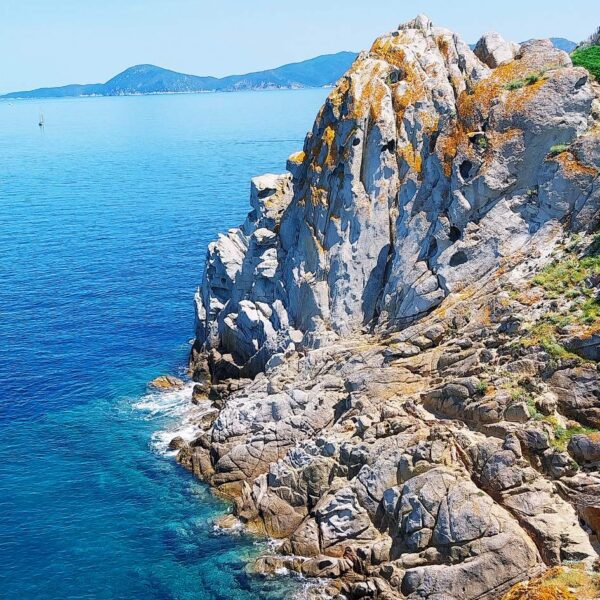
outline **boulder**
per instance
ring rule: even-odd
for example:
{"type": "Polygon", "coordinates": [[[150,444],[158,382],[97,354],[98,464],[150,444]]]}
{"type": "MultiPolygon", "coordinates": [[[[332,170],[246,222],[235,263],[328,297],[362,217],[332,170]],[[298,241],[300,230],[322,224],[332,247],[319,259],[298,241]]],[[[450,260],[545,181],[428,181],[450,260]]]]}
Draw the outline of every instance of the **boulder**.
{"type": "Polygon", "coordinates": [[[501,65],[509,62],[513,60],[519,51],[519,45],[511,42],[504,40],[500,34],[494,32],[487,33],[479,39],[474,48],[474,52],[477,57],[490,68],[494,69],[501,65]]]}
{"type": "Polygon", "coordinates": [[[163,391],[167,391],[179,389],[183,388],[185,384],[183,380],[171,375],[164,375],[156,378],[150,382],[150,386],[158,390],[163,391]]]}
{"type": "Polygon", "coordinates": [[[582,435],[574,435],[569,442],[568,447],[569,454],[580,464],[587,462],[596,462],[600,461],[600,433],[593,436],[580,434],[582,435]]]}

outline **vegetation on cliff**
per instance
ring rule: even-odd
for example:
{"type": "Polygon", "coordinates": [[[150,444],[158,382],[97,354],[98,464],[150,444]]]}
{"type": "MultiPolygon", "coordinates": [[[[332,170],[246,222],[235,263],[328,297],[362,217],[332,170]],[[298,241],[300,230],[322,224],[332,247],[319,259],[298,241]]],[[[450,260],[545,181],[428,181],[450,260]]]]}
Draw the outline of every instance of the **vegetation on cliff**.
{"type": "Polygon", "coordinates": [[[574,65],[585,67],[596,80],[600,81],[600,45],[595,45],[591,46],[585,47],[576,50],[572,53],[571,57],[574,65]]]}

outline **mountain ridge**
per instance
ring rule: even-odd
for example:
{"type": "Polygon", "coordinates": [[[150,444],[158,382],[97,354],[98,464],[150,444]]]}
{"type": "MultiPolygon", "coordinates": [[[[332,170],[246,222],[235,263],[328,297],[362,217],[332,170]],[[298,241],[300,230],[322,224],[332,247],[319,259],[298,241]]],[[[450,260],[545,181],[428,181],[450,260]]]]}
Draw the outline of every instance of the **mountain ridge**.
{"type": "Polygon", "coordinates": [[[322,55],[303,61],[285,64],[275,68],[219,78],[210,76],[200,76],[182,73],[149,64],[135,65],[126,69],[104,83],[84,84],[72,84],[56,87],[46,87],[3,94],[0,98],[39,98],[62,97],[107,96],[167,93],[192,93],[270,89],[290,89],[332,86],[349,67],[359,54],[348,51],[342,51],[337,53],[322,55]]]}

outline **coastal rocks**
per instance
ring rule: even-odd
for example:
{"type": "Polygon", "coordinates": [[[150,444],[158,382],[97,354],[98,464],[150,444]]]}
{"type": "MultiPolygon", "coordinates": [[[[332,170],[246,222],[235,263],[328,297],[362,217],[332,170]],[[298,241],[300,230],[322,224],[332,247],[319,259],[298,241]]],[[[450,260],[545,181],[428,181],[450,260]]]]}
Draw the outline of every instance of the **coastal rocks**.
{"type": "Polygon", "coordinates": [[[576,368],[557,371],[550,380],[550,384],[557,396],[560,408],[565,415],[586,425],[600,429],[600,374],[596,369],[586,368],[576,368]]]}
{"type": "Polygon", "coordinates": [[[151,381],[149,385],[154,388],[161,391],[167,391],[172,390],[181,389],[185,386],[183,380],[171,375],[164,375],[158,377],[151,381]]]}
{"type": "Polygon", "coordinates": [[[208,357],[211,372],[217,380],[232,377],[253,376],[264,369],[271,355],[292,345],[293,332],[277,333],[288,328],[288,317],[284,305],[277,299],[278,285],[275,276],[277,270],[280,243],[277,236],[281,215],[291,200],[291,180],[289,176],[265,175],[253,179],[251,189],[251,211],[241,228],[233,229],[209,245],[203,284],[196,294],[196,341],[194,352],[201,356],[212,349],[208,357]]]}
{"type": "Polygon", "coordinates": [[[600,436],[593,437],[586,435],[576,435],[569,441],[568,448],[568,452],[578,463],[582,464],[588,462],[600,462],[600,436]]]}
{"type": "Polygon", "coordinates": [[[189,364],[198,386],[195,402],[213,402],[191,443],[173,440],[180,462],[233,502],[234,516],[249,529],[280,540],[277,555],[260,558],[260,568],[271,573],[285,567],[309,576],[337,579],[336,588],[346,596],[442,600],[495,599],[517,582],[564,561],[592,561],[596,554],[588,530],[597,530],[600,486],[595,476],[595,435],[572,435],[591,427],[600,427],[599,383],[596,365],[579,363],[547,331],[561,320],[559,301],[531,288],[539,274],[565,256],[570,232],[589,248],[600,217],[600,147],[591,109],[594,92],[586,72],[544,40],[516,46],[486,34],[474,54],[458,37],[422,16],[379,38],[361,55],[327,98],[301,151],[288,158],[289,175],[266,175],[251,181],[251,210],[244,224],[210,243],[203,283],[196,295],[196,337],[189,364]]]}
{"type": "Polygon", "coordinates": [[[501,37],[498,33],[492,32],[484,35],[477,43],[474,49],[474,54],[484,63],[489,67],[494,69],[501,65],[513,60],[519,51],[519,45],[514,43],[508,42],[501,37]]]}

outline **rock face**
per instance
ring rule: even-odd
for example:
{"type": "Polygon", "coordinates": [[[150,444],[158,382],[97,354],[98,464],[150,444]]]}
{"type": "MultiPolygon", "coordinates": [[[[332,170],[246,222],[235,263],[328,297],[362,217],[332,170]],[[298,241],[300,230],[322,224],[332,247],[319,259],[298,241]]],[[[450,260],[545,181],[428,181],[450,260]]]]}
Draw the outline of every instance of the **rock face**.
{"type": "Polygon", "coordinates": [[[519,52],[519,45],[506,41],[497,33],[492,32],[484,35],[477,43],[474,49],[475,55],[490,68],[494,69],[501,65],[512,61],[519,52]]]}
{"type": "Polygon", "coordinates": [[[208,395],[216,409],[191,444],[176,442],[181,463],[235,501],[235,513],[247,526],[282,541],[278,555],[262,557],[258,567],[265,572],[287,567],[309,576],[334,578],[336,591],[353,598],[371,597],[443,600],[499,597],[514,584],[563,561],[592,561],[596,554],[589,537],[600,521],[600,479],[597,473],[597,440],[588,429],[600,426],[598,371],[587,341],[579,358],[561,345],[563,339],[593,340],[597,333],[598,249],[592,238],[600,220],[600,129],[593,116],[594,91],[585,70],[572,66],[568,55],[542,40],[516,46],[488,33],[473,52],[454,34],[421,16],[376,40],[370,51],[362,53],[325,102],[302,149],[288,160],[289,174],[260,176],[252,181],[251,210],[244,224],[210,244],[203,281],[196,295],[196,339],[189,367],[198,381],[213,379],[208,395]],[[557,273],[576,273],[559,281],[557,273]]]}

